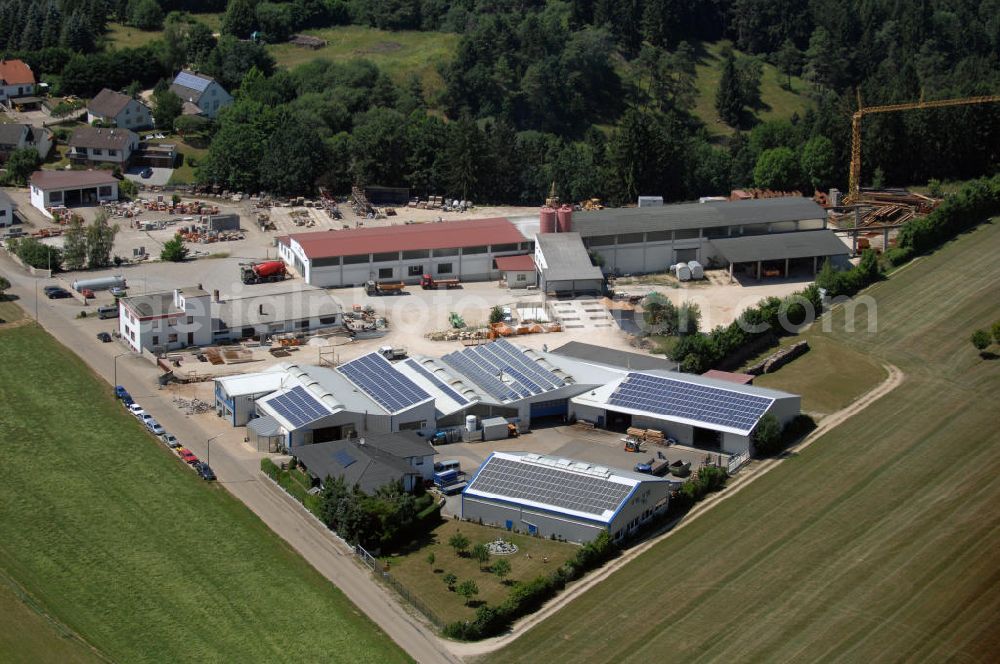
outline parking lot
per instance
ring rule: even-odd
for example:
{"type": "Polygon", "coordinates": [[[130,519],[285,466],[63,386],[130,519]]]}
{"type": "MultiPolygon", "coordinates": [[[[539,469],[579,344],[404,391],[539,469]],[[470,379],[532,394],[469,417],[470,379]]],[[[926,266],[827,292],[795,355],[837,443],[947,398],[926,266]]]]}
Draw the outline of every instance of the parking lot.
{"type": "Polygon", "coordinates": [[[147,178],[142,177],[142,173],[146,167],[131,167],[124,176],[138,184],[143,184],[147,186],[165,186],[169,181],[174,169],[170,168],[151,168],[152,174],[147,178]]]}

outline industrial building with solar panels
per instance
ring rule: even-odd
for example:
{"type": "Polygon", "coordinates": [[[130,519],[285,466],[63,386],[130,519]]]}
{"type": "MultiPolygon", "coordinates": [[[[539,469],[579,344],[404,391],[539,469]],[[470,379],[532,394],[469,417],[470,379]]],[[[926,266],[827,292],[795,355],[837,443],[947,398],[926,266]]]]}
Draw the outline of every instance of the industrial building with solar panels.
{"type": "Polygon", "coordinates": [[[581,543],[590,541],[606,531],[615,539],[626,537],[646,522],[667,509],[670,492],[678,486],[677,481],[577,461],[525,452],[494,452],[480,467],[463,493],[461,507],[463,519],[544,537],[553,537],[581,543]]]}
{"type": "Polygon", "coordinates": [[[619,430],[634,427],[658,430],[681,444],[720,451],[733,455],[752,452],[751,434],[766,413],[772,413],[783,425],[800,413],[800,397],[789,393],[683,373],[656,370],[644,372],[629,372],[612,382],[574,397],[571,401],[574,417],[595,423],[598,427],[619,430]]]}

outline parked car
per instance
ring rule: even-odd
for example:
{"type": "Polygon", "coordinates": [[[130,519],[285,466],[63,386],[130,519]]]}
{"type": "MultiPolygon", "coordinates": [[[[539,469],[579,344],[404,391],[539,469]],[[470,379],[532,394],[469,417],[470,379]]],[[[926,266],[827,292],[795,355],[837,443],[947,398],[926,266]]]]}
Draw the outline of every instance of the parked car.
{"type": "Polygon", "coordinates": [[[127,395],[121,399],[123,405],[127,410],[132,404],[133,406],[134,402],[130,396],[127,395]]]}
{"type": "Polygon", "coordinates": [[[140,171],[141,178],[146,179],[150,178],[153,174],[152,168],[147,167],[140,171]]]}
{"type": "Polygon", "coordinates": [[[124,287],[115,286],[110,289],[110,293],[113,297],[117,298],[125,296],[127,291],[124,287]]]}
{"type": "Polygon", "coordinates": [[[182,460],[189,464],[194,464],[199,462],[198,457],[192,452],[186,448],[180,446],[176,451],[182,460]]]}
{"type": "Polygon", "coordinates": [[[63,288],[59,287],[52,287],[51,290],[47,290],[46,293],[48,299],[63,299],[72,297],[71,293],[63,288]]]}
{"type": "Polygon", "coordinates": [[[129,412],[139,419],[143,419],[143,417],[146,413],[140,404],[132,402],[128,407],[129,412]]]}
{"type": "Polygon", "coordinates": [[[93,290],[88,288],[85,288],[79,291],[82,296],[86,298],[91,299],[95,297],[95,294],[93,290]]]}
{"type": "Polygon", "coordinates": [[[179,448],[181,446],[179,441],[173,434],[169,433],[163,433],[160,437],[163,442],[169,447],[173,449],[179,448]]]}
{"type": "Polygon", "coordinates": [[[165,434],[165,430],[154,418],[150,417],[145,423],[150,432],[158,436],[165,434]]]}
{"type": "Polygon", "coordinates": [[[121,399],[130,398],[130,395],[126,389],[121,385],[115,385],[115,394],[116,398],[121,399]]]}
{"type": "Polygon", "coordinates": [[[95,336],[100,342],[104,343],[108,343],[112,341],[111,335],[107,332],[100,332],[95,336]]]}
{"type": "Polygon", "coordinates": [[[199,462],[195,464],[195,468],[201,478],[207,481],[212,481],[216,480],[216,476],[208,464],[203,462],[199,462]]]}
{"type": "Polygon", "coordinates": [[[155,421],[151,415],[143,411],[139,418],[144,425],[148,427],[149,420],[155,421]]]}

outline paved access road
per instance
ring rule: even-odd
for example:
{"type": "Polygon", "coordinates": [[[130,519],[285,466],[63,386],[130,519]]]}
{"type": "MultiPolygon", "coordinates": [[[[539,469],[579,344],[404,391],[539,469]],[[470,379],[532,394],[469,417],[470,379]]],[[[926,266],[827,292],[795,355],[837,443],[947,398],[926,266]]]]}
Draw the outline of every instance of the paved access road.
{"type": "Polygon", "coordinates": [[[460,662],[445,641],[405,607],[362,566],[356,560],[344,543],[259,472],[260,455],[242,444],[242,429],[234,429],[214,418],[187,416],[172,403],[172,393],[159,390],[156,380],[158,370],[147,361],[128,352],[120,343],[100,343],[95,338],[96,331],[115,329],[117,320],[74,319],[83,306],[75,299],[49,300],[36,292],[51,281],[38,281],[27,275],[3,254],[0,258],[0,269],[13,284],[7,293],[16,297],[28,316],[34,317],[37,306],[39,323],[58,340],[71,349],[111,386],[115,378],[170,432],[203,460],[209,460],[220,482],[337,587],[412,657],[422,663],[460,662]],[[215,435],[209,456],[207,440],[215,435]]]}

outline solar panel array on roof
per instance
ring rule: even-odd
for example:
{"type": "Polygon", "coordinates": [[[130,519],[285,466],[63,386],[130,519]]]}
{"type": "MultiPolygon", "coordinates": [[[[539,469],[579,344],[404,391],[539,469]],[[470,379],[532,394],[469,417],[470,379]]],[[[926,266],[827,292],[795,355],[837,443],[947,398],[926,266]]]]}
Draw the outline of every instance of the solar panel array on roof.
{"type": "Polygon", "coordinates": [[[719,425],[741,430],[750,430],[771,405],[774,399],[708,386],[689,383],[665,377],[630,372],[608,400],[609,404],[643,411],[719,425]]]}
{"type": "Polygon", "coordinates": [[[205,79],[187,72],[182,71],[177,76],[174,81],[175,84],[202,92],[207,88],[211,81],[205,79]]]}
{"type": "Polygon", "coordinates": [[[502,401],[511,401],[544,393],[565,384],[563,380],[526,356],[523,351],[504,339],[499,339],[491,343],[454,352],[441,358],[445,362],[470,378],[493,396],[502,401]],[[501,380],[502,375],[507,381],[501,380]]]}
{"type": "Polygon", "coordinates": [[[429,381],[450,398],[461,405],[469,404],[469,400],[450,387],[414,359],[411,358],[406,360],[407,365],[414,369],[418,373],[429,381]]]}
{"type": "Polygon", "coordinates": [[[304,388],[300,386],[296,386],[287,392],[271,399],[267,402],[272,409],[297,428],[326,416],[331,413],[304,388]]]}
{"type": "Polygon", "coordinates": [[[513,499],[527,500],[569,510],[602,516],[605,511],[615,511],[632,490],[633,486],[611,481],[603,477],[567,471],[553,467],[530,464],[493,456],[479,471],[466,491],[478,491],[513,499]]]}
{"type": "Polygon", "coordinates": [[[398,412],[431,398],[429,394],[404,375],[394,369],[386,359],[376,353],[370,353],[338,367],[339,371],[355,385],[391,413],[398,412]]]}
{"type": "Polygon", "coordinates": [[[341,466],[345,469],[351,465],[356,462],[355,458],[350,455],[347,450],[341,450],[337,451],[334,455],[334,457],[341,466]]]}

